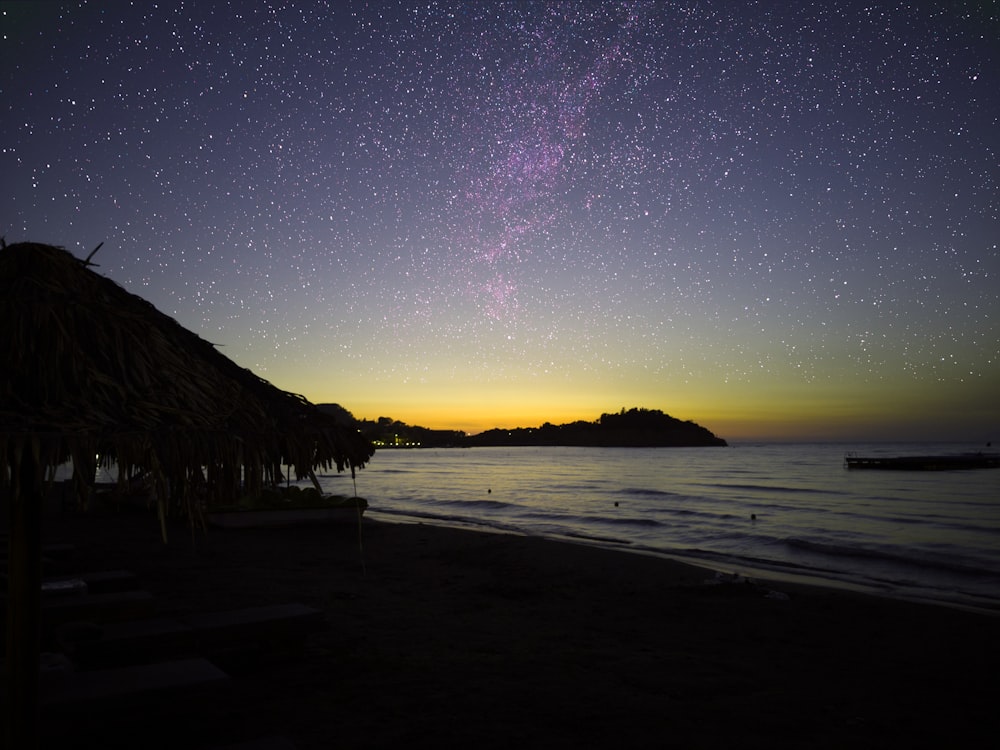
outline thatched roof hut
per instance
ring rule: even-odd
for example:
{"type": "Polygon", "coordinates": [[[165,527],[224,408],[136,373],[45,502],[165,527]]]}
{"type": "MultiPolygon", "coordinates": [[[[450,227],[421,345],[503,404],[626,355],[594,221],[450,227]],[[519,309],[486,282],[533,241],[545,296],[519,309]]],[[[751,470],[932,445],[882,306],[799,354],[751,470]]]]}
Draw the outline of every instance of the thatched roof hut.
{"type": "Polygon", "coordinates": [[[281,390],[221,354],[215,346],[191,332],[141,298],[96,273],[64,249],[23,242],[0,249],[0,361],[6,363],[0,372],[0,456],[31,449],[41,466],[56,466],[72,458],[89,467],[95,454],[118,463],[122,478],[142,470],[167,483],[175,500],[183,507],[191,484],[201,482],[201,467],[210,467],[205,487],[210,503],[243,485],[251,489],[270,478],[276,466],[289,463],[302,476],[313,468],[353,468],[363,466],[374,452],[369,442],[321,412],[301,396],[281,390]]]}
{"type": "Polygon", "coordinates": [[[18,633],[37,626],[37,594],[40,503],[47,471],[70,460],[80,469],[78,488],[84,494],[93,478],[94,456],[118,465],[120,481],[142,473],[153,480],[161,515],[178,508],[196,520],[200,505],[234,500],[238,491],[252,491],[277,478],[281,464],[291,465],[301,477],[315,468],[355,469],[364,465],[375,452],[369,441],[318,410],[303,397],[281,390],[225,357],[212,345],[59,247],[29,243],[0,247],[0,498],[9,504],[11,516],[8,657],[14,657],[25,645],[11,643],[18,633]],[[36,619],[30,623],[14,623],[19,611],[14,599],[23,584],[25,595],[36,599],[23,602],[19,613],[36,619]]]}

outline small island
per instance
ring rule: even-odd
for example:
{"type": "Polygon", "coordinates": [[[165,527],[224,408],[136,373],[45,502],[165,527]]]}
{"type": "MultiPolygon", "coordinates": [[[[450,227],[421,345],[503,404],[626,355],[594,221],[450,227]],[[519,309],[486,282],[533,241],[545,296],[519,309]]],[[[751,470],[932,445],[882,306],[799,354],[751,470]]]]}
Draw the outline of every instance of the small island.
{"type": "Polygon", "coordinates": [[[347,410],[336,404],[320,404],[320,408],[356,428],[379,448],[553,446],[600,447],[724,447],[728,443],[703,427],[689,420],[683,421],[656,409],[633,408],[615,413],[604,413],[594,422],[580,421],[558,425],[546,422],[539,427],[495,428],[472,436],[456,430],[435,430],[406,424],[384,416],[376,420],[358,420],[347,410]]]}

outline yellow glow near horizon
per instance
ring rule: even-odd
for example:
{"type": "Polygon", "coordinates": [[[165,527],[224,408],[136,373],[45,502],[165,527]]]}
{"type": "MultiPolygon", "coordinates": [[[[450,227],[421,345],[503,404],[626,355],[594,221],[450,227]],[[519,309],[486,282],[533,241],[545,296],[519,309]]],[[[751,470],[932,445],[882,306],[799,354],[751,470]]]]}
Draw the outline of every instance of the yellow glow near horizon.
{"type": "Polygon", "coordinates": [[[958,441],[979,442],[993,439],[1000,420],[1000,409],[992,387],[982,378],[966,384],[913,381],[907,383],[865,382],[849,378],[810,383],[786,379],[762,378],[735,383],[717,379],[676,383],[593,381],[576,383],[540,378],[511,383],[409,382],[372,382],[353,377],[321,382],[293,377],[275,384],[302,393],[315,403],[332,402],[341,404],[359,418],[374,419],[384,416],[432,429],[454,429],[472,434],[493,428],[535,427],[547,422],[558,424],[580,420],[593,421],[603,413],[634,407],[659,409],[676,418],[695,422],[730,442],[754,440],[786,441],[807,440],[853,441],[870,440],[958,441]]]}

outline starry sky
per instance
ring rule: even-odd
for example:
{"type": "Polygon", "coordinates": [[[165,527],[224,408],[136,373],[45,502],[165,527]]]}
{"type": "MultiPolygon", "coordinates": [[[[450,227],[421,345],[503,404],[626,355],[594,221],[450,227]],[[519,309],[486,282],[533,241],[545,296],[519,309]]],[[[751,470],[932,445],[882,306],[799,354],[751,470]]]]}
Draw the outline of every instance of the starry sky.
{"type": "Polygon", "coordinates": [[[731,440],[1000,440],[1000,11],[990,2],[434,2],[165,2],[2,2],[0,232],[8,243],[28,240],[57,244],[84,258],[101,242],[97,271],[144,298],[282,389],[341,404],[363,419],[389,416],[413,424],[466,431],[567,422],[635,406],[662,410],[731,440]]]}

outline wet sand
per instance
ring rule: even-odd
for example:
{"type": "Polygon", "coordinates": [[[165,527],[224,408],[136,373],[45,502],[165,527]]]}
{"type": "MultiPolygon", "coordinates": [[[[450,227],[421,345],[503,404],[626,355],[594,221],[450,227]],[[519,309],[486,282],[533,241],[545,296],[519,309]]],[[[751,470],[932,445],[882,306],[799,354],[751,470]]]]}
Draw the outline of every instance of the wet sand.
{"type": "Polygon", "coordinates": [[[46,540],[76,544],[71,564],[76,571],[130,569],[155,598],[158,618],[296,601],[324,611],[327,624],[291,653],[222,656],[213,660],[233,677],[229,687],[207,696],[180,697],[120,712],[103,712],[70,722],[43,715],[46,748],[89,745],[106,747],[218,747],[262,737],[283,736],[299,748],[362,747],[640,747],[717,748],[970,747],[1000,732],[995,696],[1000,693],[1000,622],[994,617],[819,588],[786,585],[710,584],[712,572],[668,560],[542,539],[365,520],[360,545],[357,526],[345,525],[192,532],[174,523],[166,546],[151,515],[127,514],[64,515],[47,521],[46,540]],[[775,588],[788,598],[767,598],[775,588]]]}

